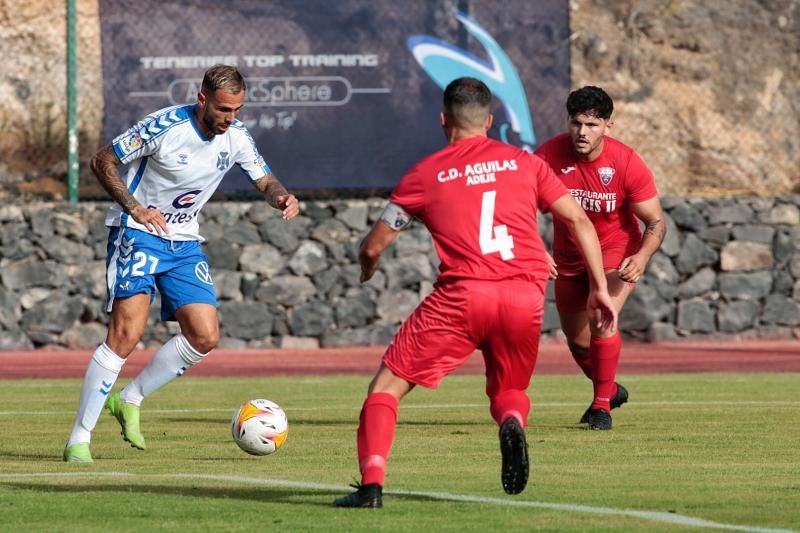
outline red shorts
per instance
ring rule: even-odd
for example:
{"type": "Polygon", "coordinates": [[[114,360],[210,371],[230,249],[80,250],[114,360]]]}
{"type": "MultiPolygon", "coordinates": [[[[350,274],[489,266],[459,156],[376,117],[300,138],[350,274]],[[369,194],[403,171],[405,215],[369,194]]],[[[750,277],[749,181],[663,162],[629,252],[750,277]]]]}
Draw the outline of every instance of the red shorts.
{"type": "Polygon", "coordinates": [[[554,284],[555,298],[556,306],[559,313],[577,313],[586,310],[589,289],[588,274],[584,272],[582,275],[570,277],[557,277],[554,284]]]}
{"type": "Polygon", "coordinates": [[[412,383],[435,389],[442,379],[463,364],[477,348],[481,350],[485,359],[487,380],[486,391],[490,398],[507,389],[525,390],[529,384],[538,354],[546,281],[536,282],[517,280],[490,281],[461,280],[438,286],[416,309],[400,328],[383,357],[384,362],[395,374],[412,383]]]}
{"type": "MultiPolygon", "coordinates": [[[[640,245],[638,241],[628,241],[627,243],[623,242],[621,245],[609,244],[602,248],[603,264],[604,271],[616,270],[625,258],[635,254],[639,249],[640,245]]],[[[585,276],[586,272],[585,268],[585,264],[578,250],[572,250],[569,254],[558,253],[554,253],[554,259],[557,265],[559,276],[572,277],[585,276]]]]}
{"type": "MultiPolygon", "coordinates": [[[[582,275],[565,277],[560,276],[556,278],[554,285],[556,307],[559,313],[577,313],[586,311],[588,297],[590,290],[590,286],[587,273],[583,271],[582,275]]],[[[634,283],[628,283],[632,290],[634,283]]]]}

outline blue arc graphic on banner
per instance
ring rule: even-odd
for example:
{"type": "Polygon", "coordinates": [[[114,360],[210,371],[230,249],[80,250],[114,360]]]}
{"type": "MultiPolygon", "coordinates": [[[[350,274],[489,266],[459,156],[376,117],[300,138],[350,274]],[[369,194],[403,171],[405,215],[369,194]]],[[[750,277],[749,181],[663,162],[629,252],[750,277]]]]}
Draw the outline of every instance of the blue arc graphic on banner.
{"type": "MultiPolygon", "coordinates": [[[[526,149],[531,150],[536,141],[532,119],[524,88],[514,65],[498,43],[474,20],[459,11],[455,16],[465,27],[485,48],[490,61],[485,61],[471,53],[434,37],[415,35],[406,40],[408,47],[416,60],[424,70],[442,89],[454,79],[465,76],[475,77],[487,84],[493,95],[503,103],[506,116],[512,130],[518,134],[526,149]]],[[[506,128],[501,128],[501,137],[507,142],[506,128]]]]}

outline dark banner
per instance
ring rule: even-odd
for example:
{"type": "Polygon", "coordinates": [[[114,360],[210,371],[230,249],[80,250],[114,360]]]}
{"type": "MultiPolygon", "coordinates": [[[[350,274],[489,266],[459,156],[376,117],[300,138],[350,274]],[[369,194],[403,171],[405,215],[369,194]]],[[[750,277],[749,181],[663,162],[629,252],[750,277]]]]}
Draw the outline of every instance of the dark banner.
{"type": "MultiPolygon", "coordinates": [[[[153,111],[167,106],[195,102],[204,70],[217,63],[236,64],[248,80],[247,100],[238,118],[248,126],[263,156],[280,179],[292,190],[390,189],[412,164],[445,144],[439,122],[442,87],[458,76],[474,76],[486,82],[496,97],[495,121],[490,136],[530,149],[565,128],[564,103],[570,84],[568,0],[448,0],[430,1],[358,0],[194,1],[139,0],[135,2],[100,1],[105,110],[104,138],[108,141],[153,111]]],[[[251,189],[245,178],[232,172],[222,183],[221,190],[251,189]]]]}

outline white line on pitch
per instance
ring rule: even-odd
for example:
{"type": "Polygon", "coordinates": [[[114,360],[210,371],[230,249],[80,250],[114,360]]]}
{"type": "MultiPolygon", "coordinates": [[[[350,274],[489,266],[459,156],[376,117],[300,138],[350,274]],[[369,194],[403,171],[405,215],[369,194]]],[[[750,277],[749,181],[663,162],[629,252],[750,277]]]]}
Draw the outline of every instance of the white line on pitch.
{"type": "MultiPolygon", "coordinates": [[[[740,401],[672,401],[638,402],[634,404],[628,404],[627,411],[641,407],[651,407],[692,406],[696,407],[737,406],[782,407],[795,407],[800,406],[800,401],[753,401],[744,400],[740,401]]],[[[422,409],[443,409],[488,408],[488,403],[466,403],[462,404],[403,404],[400,408],[405,410],[422,409]]],[[[232,412],[234,408],[202,408],[180,409],[144,409],[147,413],[164,414],[232,412]]],[[[286,410],[291,412],[310,411],[338,411],[350,409],[361,410],[361,405],[351,404],[352,405],[298,407],[286,406],[286,410]]],[[[75,410],[67,411],[43,410],[31,411],[21,411],[7,410],[0,412],[0,416],[60,415],[74,414],[75,410]]],[[[553,408],[585,406],[585,402],[548,402],[544,403],[533,403],[533,408],[553,408]]]]}
{"type": "MultiPolygon", "coordinates": [[[[403,490],[386,490],[384,494],[417,497],[445,501],[475,503],[500,506],[537,508],[568,512],[593,514],[626,516],[673,525],[702,528],[731,530],[755,533],[798,533],[795,530],[728,524],[672,513],[568,504],[507,499],[455,494],[444,492],[411,491],[403,490]]],[[[329,490],[346,492],[353,489],[346,486],[287,480],[267,479],[242,476],[194,474],[136,474],[121,472],[103,472],[63,473],[34,473],[0,474],[0,481],[9,479],[40,478],[120,477],[137,478],[155,478],[196,479],[293,488],[319,490],[329,490]]]]}

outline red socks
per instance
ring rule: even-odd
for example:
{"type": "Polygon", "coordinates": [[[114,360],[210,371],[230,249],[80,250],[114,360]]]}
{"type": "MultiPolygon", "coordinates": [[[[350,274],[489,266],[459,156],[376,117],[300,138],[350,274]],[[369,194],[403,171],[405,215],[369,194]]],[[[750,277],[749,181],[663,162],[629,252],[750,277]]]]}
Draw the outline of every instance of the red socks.
{"type": "Polygon", "coordinates": [[[610,400],[616,392],[615,379],[619,361],[621,348],[621,337],[618,330],[611,337],[603,338],[592,338],[590,343],[589,352],[593,370],[594,400],[592,404],[592,409],[602,408],[610,414],[610,400]]]}
{"type": "Polygon", "coordinates": [[[530,400],[526,393],[520,390],[510,389],[499,393],[498,395],[490,399],[490,411],[493,418],[499,426],[510,416],[515,416],[520,422],[523,428],[526,426],[530,408],[530,400]]]}
{"type": "Polygon", "coordinates": [[[372,393],[367,396],[361,411],[357,439],[359,465],[362,476],[361,484],[370,484],[375,483],[384,486],[386,464],[394,436],[397,418],[398,406],[398,398],[388,393],[372,393]]]}
{"type": "MultiPolygon", "coordinates": [[[[399,400],[389,393],[372,393],[367,396],[361,411],[357,436],[358,458],[362,477],[361,481],[363,485],[376,483],[383,486],[385,481],[386,464],[393,440],[396,426],[399,400]]],[[[499,425],[510,416],[518,417],[523,427],[526,425],[530,407],[530,400],[525,392],[518,390],[506,390],[491,399],[491,415],[499,425]]]]}

